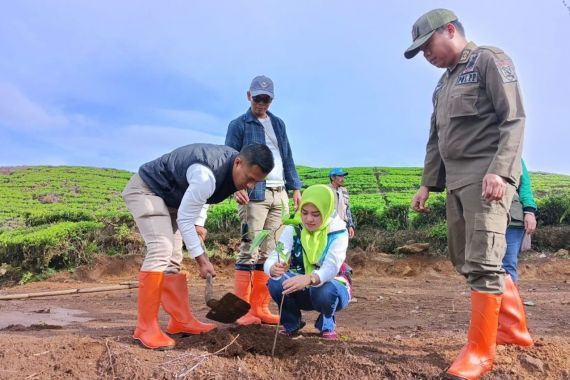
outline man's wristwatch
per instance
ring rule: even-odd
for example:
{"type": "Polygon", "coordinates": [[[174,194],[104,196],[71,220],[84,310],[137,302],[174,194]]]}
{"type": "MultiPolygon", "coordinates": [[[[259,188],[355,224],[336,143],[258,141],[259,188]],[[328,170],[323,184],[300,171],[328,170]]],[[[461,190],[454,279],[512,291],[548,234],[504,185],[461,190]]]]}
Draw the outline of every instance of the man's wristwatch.
{"type": "Polygon", "coordinates": [[[317,277],[315,275],[311,274],[309,275],[310,277],[310,285],[312,286],[317,285],[318,281],[317,277]]]}

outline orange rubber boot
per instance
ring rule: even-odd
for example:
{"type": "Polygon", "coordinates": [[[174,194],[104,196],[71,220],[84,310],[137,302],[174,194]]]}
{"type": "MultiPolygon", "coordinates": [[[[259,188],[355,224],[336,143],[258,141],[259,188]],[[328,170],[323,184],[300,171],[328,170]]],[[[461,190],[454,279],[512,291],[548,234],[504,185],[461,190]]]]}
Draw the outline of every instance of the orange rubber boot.
{"type": "Polygon", "coordinates": [[[502,345],[513,344],[525,347],[529,347],[533,345],[533,340],[528,331],[524,307],[518,291],[517,287],[512,280],[511,276],[506,275],[504,282],[504,291],[499,314],[497,340],[497,345],[502,345]]]}
{"type": "MultiPolygon", "coordinates": [[[[235,270],[235,294],[246,302],[250,303],[251,294],[252,290],[252,275],[251,271],[247,270],[235,270]]],[[[236,322],[238,325],[242,325],[261,324],[261,319],[257,317],[253,314],[253,306],[247,314],[237,320],[236,322]]]]}
{"type": "Polygon", "coordinates": [[[253,283],[251,301],[252,310],[254,315],[261,319],[262,322],[266,324],[277,325],[279,322],[279,316],[271,313],[269,306],[270,301],[272,300],[268,289],[267,284],[269,277],[265,272],[258,270],[253,270],[253,283]]]}
{"type": "Polygon", "coordinates": [[[161,289],[164,278],[164,272],[144,272],[139,272],[138,303],[138,314],[137,325],[133,335],[133,338],[139,341],[143,345],[148,348],[162,350],[172,349],[175,345],[175,341],[166,335],[160,328],[158,321],[158,314],[160,305],[161,293],[161,289]]]}
{"type": "Polygon", "coordinates": [[[197,320],[193,315],[191,310],[187,282],[185,274],[178,273],[178,274],[165,275],[161,302],[166,312],[171,316],[166,331],[170,334],[198,334],[210,331],[217,326],[211,323],[203,323],[197,320]]]}
{"type": "Polygon", "coordinates": [[[498,317],[501,300],[502,295],[483,293],[471,291],[471,320],[468,333],[467,342],[453,363],[446,371],[447,378],[471,380],[476,379],[492,369],[495,353],[497,333],[498,317]]]}

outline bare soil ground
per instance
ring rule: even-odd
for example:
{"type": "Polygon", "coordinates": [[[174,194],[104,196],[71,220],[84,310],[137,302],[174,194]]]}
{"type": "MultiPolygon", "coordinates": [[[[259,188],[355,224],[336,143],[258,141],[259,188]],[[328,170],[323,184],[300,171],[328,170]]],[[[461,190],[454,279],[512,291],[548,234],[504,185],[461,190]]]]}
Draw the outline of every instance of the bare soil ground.
{"type": "MultiPolygon", "coordinates": [[[[161,352],[147,350],[135,344],[131,337],[136,318],[136,289],[99,293],[64,295],[38,299],[0,301],[0,379],[292,379],[435,379],[444,370],[464,344],[469,317],[469,292],[462,278],[454,272],[445,258],[418,256],[400,258],[372,252],[352,251],[349,258],[355,269],[355,301],[337,315],[337,324],[341,339],[335,342],[321,340],[312,325],[317,313],[305,313],[307,325],[298,339],[278,338],[275,358],[270,357],[275,329],[270,326],[239,327],[232,325],[220,325],[218,329],[203,335],[178,338],[175,350],[161,352]]],[[[532,301],[533,306],[527,306],[529,324],[536,343],[532,348],[498,347],[495,369],[483,379],[570,379],[570,261],[563,258],[534,256],[521,263],[521,292],[526,301],[532,301]]],[[[1,289],[0,294],[22,293],[101,286],[136,280],[140,257],[124,259],[100,259],[93,267],[80,269],[74,274],[60,274],[47,281],[1,289]]],[[[207,310],[203,300],[204,282],[195,276],[193,266],[190,262],[190,288],[195,314],[203,320],[207,310]]],[[[232,266],[218,266],[216,292],[219,296],[233,287],[232,266]]],[[[166,325],[167,316],[161,312],[161,324],[166,325]]]]}

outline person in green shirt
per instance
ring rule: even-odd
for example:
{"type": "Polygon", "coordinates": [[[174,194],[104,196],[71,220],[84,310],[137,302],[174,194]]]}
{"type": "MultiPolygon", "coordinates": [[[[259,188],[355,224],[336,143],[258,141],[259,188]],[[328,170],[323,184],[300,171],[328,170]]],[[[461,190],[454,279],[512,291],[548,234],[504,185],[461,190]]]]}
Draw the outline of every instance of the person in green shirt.
{"type": "Polygon", "coordinates": [[[518,273],[517,269],[518,263],[518,258],[525,235],[526,234],[531,235],[536,230],[536,220],[535,215],[537,208],[533,195],[529,173],[523,159],[522,161],[522,173],[519,186],[511,204],[510,212],[511,220],[506,232],[506,238],[507,246],[505,255],[503,259],[503,267],[506,273],[510,275],[513,282],[518,284],[518,273]]]}

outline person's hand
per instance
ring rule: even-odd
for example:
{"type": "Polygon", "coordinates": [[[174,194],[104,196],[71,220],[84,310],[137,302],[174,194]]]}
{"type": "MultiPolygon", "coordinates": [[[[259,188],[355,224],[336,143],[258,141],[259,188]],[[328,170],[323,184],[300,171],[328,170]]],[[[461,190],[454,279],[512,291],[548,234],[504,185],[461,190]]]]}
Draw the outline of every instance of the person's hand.
{"type": "Polygon", "coordinates": [[[198,266],[199,273],[201,278],[206,279],[208,273],[212,275],[212,277],[216,277],[216,273],[214,268],[212,264],[209,260],[206,252],[205,252],[201,255],[196,257],[195,259],[198,266]]]}
{"type": "Polygon", "coordinates": [[[302,290],[311,284],[311,279],[310,275],[298,275],[283,281],[283,294],[286,295],[298,291],[302,290]]]}
{"type": "Polygon", "coordinates": [[[294,190],[293,193],[293,202],[294,210],[298,210],[299,207],[302,199],[300,190],[294,190]]]}
{"type": "Polygon", "coordinates": [[[279,277],[283,275],[288,269],[288,265],[286,263],[278,262],[273,265],[270,269],[271,278],[272,277],[279,277]]]}
{"type": "Polygon", "coordinates": [[[245,205],[245,204],[249,203],[249,197],[247,192],[244,188],[244,190],[240,190],[234,193],[235,198],[237,203],[241,205],[245,205]]]}
{"type": "Polygon", "coordinates": [[[507,183],[505,179],[495,174],[488,173],[484,176],[482,186],[482,197],[488,202],[501,200],[505,194],[507,183]]]}
{"type": "Polygon", "coordinates": [[[198,236],[200,240],[205,241],[208,233],[207,229],[202,226],[196,225],[195,224],[195,228],[198,236]]]}
{"type": "Polygon", "coordinates": [[[411,204],[411,208],[416,211],[419,212],[428,212],[432,210],[426,206],[426,203],[429,197],[430,192],[427,186],[420,186],[413,198],[411,204]]]}
{"type": "Polygon", "coordinates": [[[350,239],[352,239],[355,235],[355,231],[354,227],[348,227],[349,240],[350,239]]]}
{"type": "Polygon", "coordinates": [[[524,218],[524,226],[526,233],[526,234],[531,235],[535,232],[537,224],[536,219],[534,213],[525,213],[524,218]]]}

